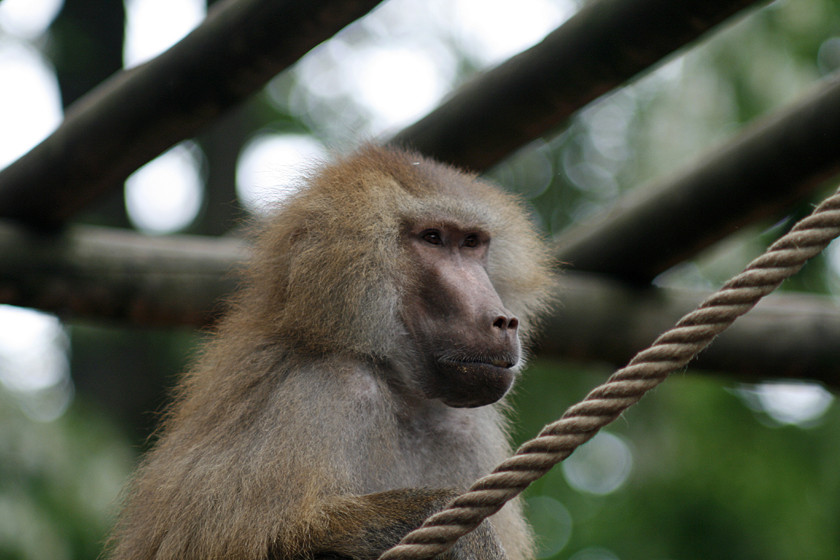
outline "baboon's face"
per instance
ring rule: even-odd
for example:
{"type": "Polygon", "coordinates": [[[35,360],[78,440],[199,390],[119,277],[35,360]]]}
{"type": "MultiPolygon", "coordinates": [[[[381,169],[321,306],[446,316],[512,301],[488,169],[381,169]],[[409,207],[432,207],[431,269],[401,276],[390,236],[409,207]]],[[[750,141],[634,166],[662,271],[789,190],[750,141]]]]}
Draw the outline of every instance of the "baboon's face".
{"type": "Polygon", "coordinates": [[[419,381],[427,398],[436,398],[453,407],[474,407],[490,404],[500,399],[511,387],[520,363],[519,320],[506,310],[487,273],[487,256],[490,249],[490,235],[481,229],[445,220],[414,223],[406,226],[403,241],[412,263],[414,280],[405,300],[403,319],[423,357],[426,378],[419,381]]]}

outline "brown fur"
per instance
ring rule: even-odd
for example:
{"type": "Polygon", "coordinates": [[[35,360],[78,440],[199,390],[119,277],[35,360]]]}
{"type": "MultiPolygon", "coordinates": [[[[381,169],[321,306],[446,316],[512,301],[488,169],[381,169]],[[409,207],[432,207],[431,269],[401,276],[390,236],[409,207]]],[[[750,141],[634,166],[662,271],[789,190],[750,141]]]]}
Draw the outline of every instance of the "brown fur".
{"type": "MultiPolygon", "coordinates": [[[[505,308],[519,318],[521,338],[528,340],[553,288],[550,257],[517,200],[479,179],[406,152],[369,147],[316,173],[297,194],[286,200],[257,236],[253,262],[240,295],[192,370],[184,377],[154,449],[147,454],[127,494],[127,501],[112,539],[113,559],[283,559],[338,555],[371,559],[509,454],[502,402],[475,408],[455,408],[412,394],[420,358],[409,342],[404,318],[404,294],[419,282],[401,239],[405,224],[420,220],[451,220],[486,230],[492,237],[485,269],[505,308]]],[[[495,536],[509,559],[523,560],[531,555],[531,535],[515,502],[491,518],[473,538],[451,555],[492,557],[495,536]]]]}

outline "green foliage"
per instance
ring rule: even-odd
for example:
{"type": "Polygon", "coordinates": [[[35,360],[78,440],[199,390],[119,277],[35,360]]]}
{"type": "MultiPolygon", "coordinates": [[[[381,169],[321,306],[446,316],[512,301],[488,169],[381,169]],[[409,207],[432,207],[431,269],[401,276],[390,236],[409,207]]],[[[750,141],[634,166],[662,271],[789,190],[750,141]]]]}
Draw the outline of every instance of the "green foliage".
{"type": "Polygon", "coordinates": [[[78,400],[59,420],[47,423],[30,420],[9,394],[0,387],[0,516],[0,558],[26,560],[47,558],[56,560],[69,559],[98,558],[116,509],[118,495],[132,468],[135,455],[125,436],[116,429],[99,410],[90,409],[78,400]]]}
{"type": "MultiPolygon", "coordinates": [[[[562,468],[556,468],[526,491],[526,498],[549,497],[566,507],[571,521],[571,535],[567,545],[551,558],[571,558],[576,552],[594,547],[606,548],[620,558],[743,559],[840,558],[840,479],[835,475],[840,461],[840,410],[835,403],[814,427],[804,428],[777,424],[764,413],[749,410],[728,381],[702,375],[677,373],[607,429],[627,441],[632,452],[634,468],[624,485],[608,495],[591,495],[571,488],[562,468]]],[[[567,364],[540,362],[529,370],[515,398],[520,419],[516,439],[533,437],[543,425],[559,417],[567,406],[603,380],[607,372],[597,376],[567,364]]],[[[548,521],[536,517],[535,526],[550,526],[548,521]]]]}

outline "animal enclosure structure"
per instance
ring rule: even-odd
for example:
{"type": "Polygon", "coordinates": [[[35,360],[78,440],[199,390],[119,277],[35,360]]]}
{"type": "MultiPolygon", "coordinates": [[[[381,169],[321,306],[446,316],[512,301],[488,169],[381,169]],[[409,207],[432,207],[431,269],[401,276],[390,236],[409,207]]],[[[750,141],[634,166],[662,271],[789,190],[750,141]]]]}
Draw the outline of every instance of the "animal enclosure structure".
{"type": "MultiPolygon", "coordinates": [[[[141,325],[203,327],[216,320],[217,302],[233,290],[234,280],[229,271],[244,262],[250,248],[237,236],[148,236],[125,230],[73,225],[74,219],[107,193],[118,190],[133,171],[178,142],[193,137],[237,110],[278,74],[378,6],[373,1],[335,0],[320,3],[225,0],[218,2],[200,27],[162,55],[142,66],[117,73],[70,108],[62,125],[39,146],[0,172],[0,302],[42,309],[67,318],[141,325]]],[[[656,182],[630,189],[611,209],[570,226],[555,236],[555,257],[564,264],[562,305],[546,324],[537,345],[539,355],[621,365],[705,297],[706,293],[662,290],[653,280],[745,227],[782,216],[791,207],[811,200],[840,169],[840,79],[829,77],[779,111],[761,117],[692,164],[656,182]]],[[[761,8],[754,1],[593,1],[535,46],[472,78],[424,118],[382,140],[409,147],[448,163],[482,173],[514,154],[534,149],[531,142],[560,133],[573,115],[714,33],[725,24],[761,8]]],[[[831,297],[788,293],[775,295],[737,323],[694,363],[698,369],[723,372],[755,381],[784,377],[816,380],[834,388],[840,386],[840,316],[831,297]]]]}

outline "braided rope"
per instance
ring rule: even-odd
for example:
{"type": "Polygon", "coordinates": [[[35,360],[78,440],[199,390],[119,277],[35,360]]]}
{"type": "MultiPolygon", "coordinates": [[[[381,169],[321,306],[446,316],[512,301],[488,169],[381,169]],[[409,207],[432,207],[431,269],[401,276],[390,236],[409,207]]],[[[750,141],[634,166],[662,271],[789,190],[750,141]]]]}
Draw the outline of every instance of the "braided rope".
{"type": "Polygon", "coordinates": [[[523,444],[513,456],[503,462],[490,474],[476,481],[468,491],[455,499],[443,510],[429,517],[422,526],[406,535],[399,544],[384,553],[379,560],[425,560],[447,550],[462,536],[468,533],[570,454],[666,378],[669,373],[684,366],[737,318],[752,309],[759,300],[801,269],[805,262],[820,253],[840,232],[840,189],[751,263],[746,268],[662,335],[648,348],[638,353],[627,366],[615,372],[607,381],[590,392],[583,401],[569,408],[560,419],[545,426],[537,437],[523,444]]]}

